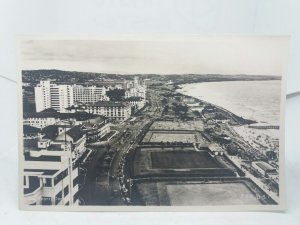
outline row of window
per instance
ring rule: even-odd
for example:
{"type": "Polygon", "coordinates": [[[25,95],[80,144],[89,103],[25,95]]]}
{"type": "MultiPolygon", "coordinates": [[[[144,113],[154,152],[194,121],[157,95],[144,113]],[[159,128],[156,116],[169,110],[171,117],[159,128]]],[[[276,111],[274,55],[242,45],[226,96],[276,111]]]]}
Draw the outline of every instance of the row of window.
{"type": "Polygon", "coordinates": [[[69,186],[67,185],[66,187],[55,196],[55,205],[56,205],[63,199],[62,196],[62,192],[64,195],[64,197],[68,195],[69,193],[69,186]]]}
{"type": "Polygon", "coordinates": [[[68,176],[68,169],[66,169],[63,171],[58,175],[54,178],[54,185],[56,185],[58,183],[67,176],[68,176]]]}

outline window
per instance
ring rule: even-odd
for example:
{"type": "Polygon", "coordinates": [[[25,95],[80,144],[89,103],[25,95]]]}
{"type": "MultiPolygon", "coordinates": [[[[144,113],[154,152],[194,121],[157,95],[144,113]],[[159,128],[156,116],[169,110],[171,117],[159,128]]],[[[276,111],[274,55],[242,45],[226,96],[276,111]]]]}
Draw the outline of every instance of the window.
{"type": "Polygon", "coordinates": [[[52,205],[51,198],[52,197],[42,197],[42,205],[52,205]]]}
{"type": "Polygon", "coordinates": [[[69,193],[69,186],[66,186],[64,189],[64,196],[67,196],[69,193]]]}
{"type": "Polygon", "coordinates": [[[79,176],[78,176],[74,179],[73,180],[73,187],[75,187],[79,182],[79,176]]]}
{"type": "Polygon", "coordinates": [[[73,202],[76,202],[79,197],[77,192],[73,197],[73,202]]]}
{"type": "Polygon", "coordinates": [[[52,187],[52,179],[50,178],[45,178],[45,181],[44,186],[47,187],[52,187]]]}
{"type": "Polygon", "coordinates": [[[55,205],[57,205],[62,199],[62,191],[60,191],[55,197],[55,205]]]}
{"type": "Polygon", "coordinates": [[[54,178],[54,185],[56,185],[58,183],[68,175],[68,169],[67,169],[63,171],[59,174],[59,175],[54,178]]]}

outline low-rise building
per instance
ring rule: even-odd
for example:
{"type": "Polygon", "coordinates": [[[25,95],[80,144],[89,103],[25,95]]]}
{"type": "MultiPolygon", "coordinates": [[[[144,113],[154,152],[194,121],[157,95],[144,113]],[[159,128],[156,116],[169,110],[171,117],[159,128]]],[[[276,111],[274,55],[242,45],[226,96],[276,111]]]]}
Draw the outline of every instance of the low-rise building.
{"type": "Polygon", "coordinates": [[[54,143],[56,143],[58,144],[66,142],[70,144],[71,146],[72,152],[72,156],[73,160],[78,160],[83,154],[86,150],[86,135],[84,131],[80,125],[78,125],[71,128],[59,127],[59,133],[57,137],[55,138],[54,143]]]}
{"type": "Polygon", "coordinates": [[[209,143],[208,149],[212,154],[217,155],[223,155],[224,153],[224,149],[219,145],[215,143],[211,143],[210,145],[209,143]]]}
{"type": "Polygon", "coordinates": [[[131,106],[129,103],[123,102],[103,101],[98,101],[98,102],[86,105],[86,112],[91,113],[91,114],[102,115],[110,119],[123,121],[128,119],[131,115],[131,106]]]}
{"type": "Polygon", "coordinates": [[[99,116],[99,117],[86,121],[88,122],[83,123],[81,127],[82,131],[86,133],[87,143],[92,143],[97,141],[106,136],[110,131],[110,125],[105,117],[104,118],[99,116]]]}
{"type": "Polygon", "coordinates": [[[23,115],[23,125],[25,125],[38,128],[42,128],[47,126],[52,125],[60,121],[59,114],[56,110],[49,108],[51,109],[47,109],[40,112],[24,112],[23,115]]]}
{"type": "Polygon", "coordinates": [[[127,102],[133,107],[135,111],[137,111],[141,109],[145,106],[146,102],[147,101],[143,98],[141,97],[137,97],[133,96],[135,97],[130,97],[123,100],[125,102],[127,102]]]}
{"type": "Polygon", "coordinates": [[[23,125],[39,128],[41,129],[50,125],[59,124],[61,121],[64,125],[67,121],[67,123],[77,125],[75,124],[80,124],[87,120],[96,118],[98,116],[96,115],[90,114],[86,112],[82,111],[81,112],[77,111],[73,113],[60,113],[55,110],[50,108],[51,109],[47,109],[40,112],[29,112],[23,113],[23,125]]]}
{"type": "Polygon", "coordinates": [[[29,137],[29,139],[36,138],[40,137],[41,129],[27,125],[23,125],[23,137],[24,139],[28,139],[29,137]]]}
{"type": "Polygon", "coordinates": [[[251,166],[264,176],[277,175],[277,173],[276,169],[269,164],[263,161],[254,161],[256,162],[252,162],[251,166]]]}

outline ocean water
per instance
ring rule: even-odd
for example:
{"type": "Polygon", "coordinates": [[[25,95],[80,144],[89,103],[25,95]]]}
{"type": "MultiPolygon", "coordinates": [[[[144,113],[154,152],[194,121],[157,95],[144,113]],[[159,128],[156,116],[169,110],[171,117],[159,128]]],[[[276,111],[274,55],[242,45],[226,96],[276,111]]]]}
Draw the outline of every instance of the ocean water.
{"type": "Polygon", "coordinates": [[[195,97],[199,99],[203,100],[222,107],[244,118],[254,120],[258,122],[263,122],[274,125],[280,125],[280,104],[281,82],[279,79],[274,81],[237,81],[217,82],[197,83],[181,85],[182,89],[178,89],[177,91],[183,94],[195,97]]]}

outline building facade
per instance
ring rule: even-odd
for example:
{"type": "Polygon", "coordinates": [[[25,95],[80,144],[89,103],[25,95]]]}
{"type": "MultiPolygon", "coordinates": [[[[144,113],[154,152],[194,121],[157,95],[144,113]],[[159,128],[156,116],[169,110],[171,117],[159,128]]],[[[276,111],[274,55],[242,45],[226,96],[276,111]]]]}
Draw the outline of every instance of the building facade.
{"type": "Polygon", "coordinates": [[[89,103],[93,103],[99,101],[107,101],[110,99],[106,96],[106,92],[107,90],[103,85],[102,87],[92,86],[85,86],[87,87],[80,85],[74,85],[73,88],[74,102],[89,103]]]}
{"type": "Polygon", "coordinates": [[[110,133],[110,125],[107,119],[105,118],[97,117],[97,118],[89,120],[82,124],[81,128],[86,134],[87,143],[92,143],[97,141],[101,141],[99,140],[104,137],[110,133]]]}
{"type": "Polygon", "coordinates": [[[84,111],[79,112],[65,113],[60,113],[52,109],[47,109],[40,112],[29,112],[23,113],[23,125],[25,125],[33,127],[40,128],[40,129],[51,125],[58,124],[69,124],[78,125],[88,120],[96,118],[100,116],[96,115],[90,114],[84,111]]]}
{"type": "Polygon", "coordinates": [[[34,88],[35,96],[36,111],[39,112],[46,109],[51,108],[55,109],[59,112],[66,112],[65,108],[69,107],[74,104],[73,93],[73,86],[71,85],[59,85],[53,84],[52,85],[50,81],[40,81],[40,83],[34,88]]]}
{"type": "Polygon", "coordinates": [[[78,125],[71,128],[61,127],[58,128],[58,136],[55,138],[54,143],[58,144],[63,143],[69,143],[72,150],[72,159],[75,161],[79,159],[84,153],[86,150],[86,135],[81,126],[79,125],[78,125]]]}
{"type": "Polygon", "coordinates": [[[71,150],[67,145],[56,146],[52,144],[50,140],[42,140],[37,140],[36,148],[26,152],[24,155],[23,186],[23,199],[25,205],[78,205],[79,203],[78,195],[79,185],[79,179],[78,166],[72,161],[71,150]]]}
{"type": "Polygon", "coordinates": [[[103,101],[98,101],[98,102],[91,104],[87,104],[86,107],[86,112],[94,114],[101,115],[113,120],[118,120],[123,121],[129,119],[131,115],[131,105],[125,102],[121,102],[103,101]]]}
{"type": "Polygon", "coordinates": [[[34,89],[35,98],[36,110],[38,112],[48,108],[51,108],[51,92],[50,88],[51,84],[50,81],[40,81],[40,85],[39,83],[34,89]]]}
{"type": "Polygon", "coordinates": [[[144,98],[140,97],[130,97],[123,100],[128,103],[132,106],[135,111],[137,111],[141,109],[145,106],[146,102],[146,100],[144,98]]]}

